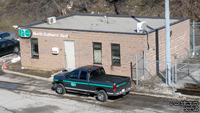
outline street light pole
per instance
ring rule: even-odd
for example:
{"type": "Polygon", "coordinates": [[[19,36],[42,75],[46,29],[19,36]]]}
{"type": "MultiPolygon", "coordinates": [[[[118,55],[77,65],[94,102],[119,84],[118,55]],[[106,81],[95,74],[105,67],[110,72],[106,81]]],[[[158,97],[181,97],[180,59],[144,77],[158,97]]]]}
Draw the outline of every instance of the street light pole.
{"type": "Polygon", "coordinates": [[[171,63],[170,57],[170,53],[171,55],[170,50],[170,20],[169,16],[170,18],[169,13],[169,0],[165,0],[165,16],[166,26],[165,24],[166,28],[166,84],[170,84],[171,83],[171,79],[170,70],[171,66],[170,61],[171,63]]]}

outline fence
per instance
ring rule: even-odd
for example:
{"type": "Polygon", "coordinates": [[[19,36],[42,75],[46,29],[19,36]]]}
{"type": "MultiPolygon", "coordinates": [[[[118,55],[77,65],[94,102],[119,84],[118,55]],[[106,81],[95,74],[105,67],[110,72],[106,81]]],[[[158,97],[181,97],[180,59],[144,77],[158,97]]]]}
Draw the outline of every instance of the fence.
{"type": "MultiPolygon", "coordinates": [[[[191,83],[200,84],[200,35],[200,22],[192,22],[190,25],[190,44],[192,49],[178,56],[174,56],[175,61],[171,62],[171,67],[170,71],[171,77],[171,82],[170,86],[173,88],[183,87],[180,85],[182,85],[187,82],[191,83]]],[[[137,86],[138,85],[143,85],[143,86],[147,85],[147,86],[151,85],[155,85],[159,86],[161,84],[165,84],[166,82],[166,71],[165,67],[166,63],[165,61],[154,61],[146,60],[145,57],[145,51],[142,57],[137,57],[136,53],[135,60],[135,64],[130,63],[131,69],[131,75],[134,80],[135,80],[137,86]],[[154,67],[153,69],[150,67],[154,67]]]]}
{"type": "Polygon", "coordinates": [[[194,22],[190,23],[190,44],[192,49],[193,49],[197,46],[200,46],[200,22],[194,22]]]}
{"type": "MultiPolygon", "coordinates": [[[[182,87],[180,86],[187,82],[198,84],[200,84],[200,36],[200,22],[192,22],[190,25],[190,44],[192,49],[189,51],[178,56],[174,56],[175,61],[171,63],[171,70],[170,68],[171,76],[171,81],[172,83],[170,84],[172,88],[176,87],[182,87]]],[[[136,81],[136,85],[155,85],[159,86],[159,85],[164,83],[165,85],[166,79],[165,67],[166,63],[165,61],[154,61],[146,60],[145,58],[145,54],[144,52],[143,56],[138,58],[136,53],[135,60],[135,64],[130,63],[131,67],[131,74],[132,78],[136,81]],[[156,68],[154,69],[150,69],[151,66],[156,68]]]]}
{"type": "Polygon", "coordinates": [[[157,61],[149,61],[145,60],[145,54],[144,52],[143,56],[138,58],[136,53],[135,60],[136,63],[134,64],[132,64],[132,61],[130,64],[132,72],[131,73],[132,78],[135,80],[136,85],[144,85],[142,86],[156,85],[162,83],[166,83],[164,82],[165,80],[165,75],[162,73],[161,72],[159,68],[158,67],[162,65],[165,65],[165,62],[157,61]],[[156,67],[156,68],[152,70],[153,69],[148,69],[151,67],[153,67],[151,66],[156,67]],[[158,76],[153,76],[156,75],[158,76]]]}
{"type": "Polygon", "coordinates": [[[175,69],[176,73],[175,73],[177,76],[177,80],[175,82],[178,84],[187,83],[185,82],[189,83],[198,84],[200,85],[200,46],[199,46],[192,49],[189,51],[178,56],[177,56],[176,60],[176,64],[177,64],[175,69]]]}
{"type": "MultiPolygon", "coordinates": [[[[175,57],[175,62],[171,62],[171,67],[170,71],[171,77],[171,82],[170,86],[173,88],[178,88],[183,87],[185,83],[199,84],[200,86],[200,46],[199,46],[187,52],[175,57]]],[[[142,57],[138,58],[136,53],[135,59],[136,63],[134,64],[131,63],[132,71],[133,69],[132,75],[133,79],[136,81],[136,85],[146,86],[150,86],[154,85],[155,86],[161,86],[161,85],[166,83],[166,72],[165,68],[166,62],[164,61],[157,61],[145,60],[145,52],[142,57]],[[135,76],[133,76],[134,73],[135,76]],[[152,68],[153,66],[153,70],[152,68]]]]}

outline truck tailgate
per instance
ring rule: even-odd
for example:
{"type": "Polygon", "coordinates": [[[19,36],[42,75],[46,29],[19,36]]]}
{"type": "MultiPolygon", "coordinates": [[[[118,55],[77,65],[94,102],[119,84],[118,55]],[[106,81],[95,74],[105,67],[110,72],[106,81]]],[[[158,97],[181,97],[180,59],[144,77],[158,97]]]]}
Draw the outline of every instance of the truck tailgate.
{"type": "Polygon", "coordinates": [[[117,75],[110,75],[106,74],[104,75],[103,75],[94,79],[93,80],[93,81],[105,83],[112,83],[113,85],[112,91],[114,92],[111,92],[115,95],[120,95],[124,93],[129,91],[131,88],[131,81],[130,77],[121,76],[117,75]]]}
{"type": "Polygon", "coordinates": [[[115,83],[116,85],[117,91],[120,90],[124,89],[125,88],[129,88],[131,86],[131,82],[130,77],[121,76],[113,75],[107,75],[109,74],[102,76],[96,79],[96,81],[104,82],[111,83],[115,83]]]}
{"type": "Polygon", "coordinates": [[[131,88],[131,81],[129,77],[127,77],[125,78],[119,82],[116,83],[116,91],[114,92],[120,92],[121,93],[125,92],[131,88]]]}

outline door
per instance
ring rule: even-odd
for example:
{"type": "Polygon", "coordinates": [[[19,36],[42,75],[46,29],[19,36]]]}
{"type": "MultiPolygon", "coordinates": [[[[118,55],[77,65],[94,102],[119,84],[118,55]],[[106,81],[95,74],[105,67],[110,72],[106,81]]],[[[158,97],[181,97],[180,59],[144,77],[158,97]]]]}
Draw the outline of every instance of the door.
{"type": "Polygon", "coordinates": [[[75,54],[74,41],[64,41],[65,49],[65,67],[68,71],[72,71],[71,70],[75,69],[75,54]]]}
{"type": "Polygon", "coordinates": [[[79,70],[75,70],[73,71],[68,73],[65,80],[63,81],[66,89],[76,90],[77,88],[76,82],[78,78],[79,72],[79,70]]]}
{"type": "Polygon", "coordinates": [[[10,53],[14,52],[14,43],[11,41],[9,40],[6,42],[7,46],[7,52],[10,53]]]}
{"type": "Polygon", "coordinates": [[[8,53],[7,50],[6,42],[2,42],[1,44],[0,42],[0,56],[2,56],[8,53]]]}
{"type": "Polygon", "coordinates": [[[77,91],[88,92],[88,83],[87,76],[87,72],[83,71],[75,70],[67,74],[66,79],[63,81],[66,89],[75,90],[77,91]]]}
{"type": "Polygon", "coordinates": [[[76,81],[76,86],[80,92],[81,91],[88,92],[89,85],[87,77],[88,77],[88,73],[85,71],[80,71],[79,74],[79,76],[77,80],[76,81]]]}

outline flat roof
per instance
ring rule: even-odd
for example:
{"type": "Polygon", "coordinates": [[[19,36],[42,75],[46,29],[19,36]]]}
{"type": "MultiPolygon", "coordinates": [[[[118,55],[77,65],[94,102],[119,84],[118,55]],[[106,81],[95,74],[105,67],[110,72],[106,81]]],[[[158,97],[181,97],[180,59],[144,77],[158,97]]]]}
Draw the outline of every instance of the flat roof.
{"type": "MultiPolygon", "coordinates": [[[[47,24],[47,20],[34,23],[23,25],[19,27],[23,27],[32,28],[53,29],[70,30],[78,31],[82,31],[99,32],[104,32],[119,33],[138,34],[137,31],[137,23],[145,21],[147,25],[146,27],[146,31],[150,33],[155,31],[156,30],[160,29],[165,28],[165,18],[163,17],[156,17],[136,16],[116,15],[112,15],[86,14],[73,14],[65,16],[56,18],[56,23],[52,24],[47,24]]],[[[170,25],[172,25],[183,21],[189,19],[187,18],[170,18],[170,25]]]]}

